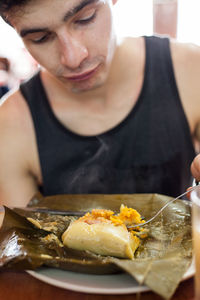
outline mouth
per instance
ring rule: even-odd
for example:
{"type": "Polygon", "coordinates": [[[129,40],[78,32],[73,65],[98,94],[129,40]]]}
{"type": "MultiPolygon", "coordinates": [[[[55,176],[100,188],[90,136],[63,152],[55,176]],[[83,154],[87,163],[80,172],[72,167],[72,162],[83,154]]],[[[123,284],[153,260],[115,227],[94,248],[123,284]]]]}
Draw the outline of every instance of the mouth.
{"type": "Polygon", "coordinates": [[[67,80],[74,82],[82,81],[86,80],[90,78],[96,73],[99,66],[96,67],[92,70],[85,72],[81,74],[79,74],[69,77],[67,77],[67,80]]]}

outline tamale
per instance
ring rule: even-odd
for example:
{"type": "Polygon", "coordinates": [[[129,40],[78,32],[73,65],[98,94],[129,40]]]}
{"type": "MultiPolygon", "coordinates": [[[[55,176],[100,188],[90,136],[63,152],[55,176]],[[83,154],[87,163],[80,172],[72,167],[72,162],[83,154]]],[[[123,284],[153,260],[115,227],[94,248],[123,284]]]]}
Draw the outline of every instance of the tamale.
{"type": "Polygon", "coordinates": [[[127,229],[126,225],[137,224],[144,222],[141,218],[140,214],[137,211],[122,204],[120,208],[120,213],[114,215],[114,212],[110,210],[100,209],[93,209],[91,213],[88,213],[81,217],[77,220],[71,223],[67,229],[62,235],[63,244],[68,247],[73,249],[82,250],[87,250],[97,254],[125,258],[134,259],[134,254],[140,243],[140,239],[137,235],[136,232],[130,231],[127,229]]]}

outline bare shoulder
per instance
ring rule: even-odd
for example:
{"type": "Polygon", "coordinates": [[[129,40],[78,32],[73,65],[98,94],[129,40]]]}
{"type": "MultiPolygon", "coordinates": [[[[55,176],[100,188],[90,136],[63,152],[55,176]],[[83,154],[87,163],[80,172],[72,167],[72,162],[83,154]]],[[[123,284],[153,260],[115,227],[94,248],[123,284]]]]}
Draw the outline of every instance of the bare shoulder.
{"type": "Polygon", "coordinates": [[[12,122],[16,121],[17,120],[12,117],[19,119],[22,117],[22,120],[23,122],[26,117],[28,112],[28,108],[24,100],[22,95],[19,90],[14,90],[16,91],[12,91],[1,98],[0,103],[0,121],[1,123],[3,117],[3,121],[12,122]],[[25,112],[25,116],[24,114],[25,112]]]}
{"type": "Polygon", "coordinates": [[[194,71],[199,69],[200,63],[200,46],[197,45],[192,43],[184,43],[178,42],[175,40],[171,40],[170,44],[171,48],[172,57],[174,65],[178,68],[182,68],[181,67],[185,69],[189,72],[189,71],[194,72],[194,71]]]}
{"type": "Polygon", "coordinates": [[[200,121],[200,90],[199,86],[200,70],[200,46],[190,43],[183,43],[177,42],[172,40],[170,44],[171,46],[171,52],[174,69],[176,80],[177,85],[182,103],[192,132],[193,134],[197,126],[200,121]]]}
{"type": "Polygon", "coordinates": [[[27,105],[21,93],[17,90],[12,92],[5,97],[1,98],[0,109],[0,133],[1,139],[6,138],[7,142],[10,139],[14,139],[16,147],[18,143],[21,143],[23,138],[27,138],[27,134],[31,135],[32,129],[32,123],[29,110],[27,105]]]}
{"type": "Polygon", "coordinates": [[[200,92],[199,86],[200,66],[200,47],[197,45],[190,43],[182,43],[171,40],[171,48],[172,58],[176,76],[177,76],[178,86],[179,84],[180,89],[188,88],[192,87],[194,88],[198,88],[199,92],[200,92]]]}

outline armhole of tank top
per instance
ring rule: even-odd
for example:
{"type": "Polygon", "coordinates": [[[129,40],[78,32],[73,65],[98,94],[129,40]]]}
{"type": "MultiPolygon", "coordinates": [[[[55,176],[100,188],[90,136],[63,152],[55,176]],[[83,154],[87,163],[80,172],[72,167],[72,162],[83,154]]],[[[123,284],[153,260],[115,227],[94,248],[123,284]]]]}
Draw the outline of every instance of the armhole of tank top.
{"type": "Polygon", "coordinates": [[[40,72],[38,72],[34,75],[28,80],[24,82],[19,86],[19,90],[21,93],[25,101],[28,102],[29,106],[28,104],[29,108],[31,105],[31,98],[33,93],[35,93],[35,91],[39,75],[40,72]]]}
{"type": "Polygon", "coordinates": [[[180,110],[182,116],[182,120],[184,127],[183,129],[187,135],[189,140],[190,140],[191,145],[191,149],[194,153],[195,155],[195,151],[191,134],[190,129],[189,123],[185,112],[183,107],[179,91],[176,81],[175,72],[172,58],[171,47],[171,43],[169,38],[167,38],[168,52],[167,50],[168,55],[167,59],[168,67],[169,65],[168,69],[170,73],[169,76],[170,80],[170,84],[171,84],[176,96],[175,99],[176,103],[178,106],[180,110]]]}
{"type": "Polygon", "coordinates": [[[49,118],[54,121],[55,117],[52,111],[47,97],[46,92],[43,86],[40,75],[40,71],[39,71],[28,81],[20,85],[20,91],[28,105],[29,108],[31,112],[32,117],[36,126],[37,122],[36,121],[38,108],[41,112],[41,109],[47,113],[49,118]],[[34,100],[36,96],[38,100],[39,98],[39,101],[34,101],[34,100]]]}

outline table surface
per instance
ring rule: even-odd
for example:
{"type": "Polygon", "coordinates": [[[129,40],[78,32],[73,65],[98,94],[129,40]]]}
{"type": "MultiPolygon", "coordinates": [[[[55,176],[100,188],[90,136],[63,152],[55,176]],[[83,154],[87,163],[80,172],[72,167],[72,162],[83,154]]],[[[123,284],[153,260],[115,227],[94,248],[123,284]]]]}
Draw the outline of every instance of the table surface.
{"type": "MultiPolygon", "coordinates": [[[[25,300],[23,299],[32,300],[73,300],[116,300],[162,300],[161,297],[152,292],[145,292],[138,295],[134,294],[124,295],[103,295],[91,294],[76,292],[56,287],[49,284],[43,282],[33,277],[27,273],[23,271],[2,270],[0,273],[0,300],[25,300]]],[[[190,278],[180,283],[180,284],[176,291],[171,300],[194,300],[194,279],[190,278]]]]}

